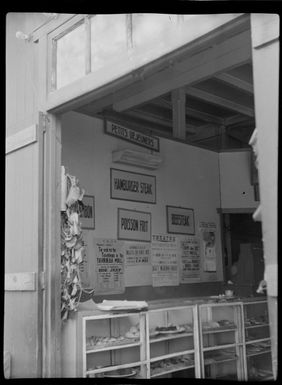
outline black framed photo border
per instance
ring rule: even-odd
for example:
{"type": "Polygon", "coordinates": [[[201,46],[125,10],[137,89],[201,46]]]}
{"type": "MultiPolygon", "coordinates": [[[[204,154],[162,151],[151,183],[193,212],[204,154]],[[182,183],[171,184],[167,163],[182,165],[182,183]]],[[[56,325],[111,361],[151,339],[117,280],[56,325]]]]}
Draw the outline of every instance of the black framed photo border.
{"type": "Polygon", "coordinates": [[[174,234],[191,235],[195,235],[195,226],[194,209],[181,207],[179,206],[166,205],[166,211],[167,229],[167,233],[174,234]]]}
{"type": "Polygon", "coordinates": [[[151,217],[152,219],[151,213],[132,209],[118,208],[117,211],[117,239],[120,240],[130,241],[137,242],[151,242],[152,234],[152,227],[151,229],[152,222],[151,217]]]}
{"type": "MultiPolygon", "coordinates": [[[[128,201],[143,203],[156,204],[156,176],[154,175],[135,172],[122,169],[110,168],[110,199],[128,201]],[[146,188],[152,193],[147,196],[149,198],[151,194],[153,199],[146,199],[147,194],[145,187],[143,195],[142,192],[126,192],[128,191],[123,192],[121,191],[117,192],[115,188],[115,184],[113,183],[114,173],[118,174],[118,173],[126,175],[133,175],[137,176],[137,181],[135,181],[135,186],[133,183],[132,189],[138,189],[141,183],[149,184],[148,182],[151,180],[150,188],[146,188]],[[144,180],[142,182],[142,176],[144,180]],[[137,194],[137,196],[133,195],[137,194]]],[[[143,189],[141,186],[141,191],[143,191],[143,189]]]]}
{"type": "Polygon", "coordinates": [[[92,195],[84,195],[82,201],[84,208],[81,214],[79,219],[81,224],[81,229],[94,230],[95,228],[95,197],[92,195]]]}

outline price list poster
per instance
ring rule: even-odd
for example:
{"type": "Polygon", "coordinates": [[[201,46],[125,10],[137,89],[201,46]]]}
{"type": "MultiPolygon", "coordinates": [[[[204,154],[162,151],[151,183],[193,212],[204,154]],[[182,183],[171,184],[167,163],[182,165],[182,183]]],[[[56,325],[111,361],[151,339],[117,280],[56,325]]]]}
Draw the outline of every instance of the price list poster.
{"type": "Polygon", "coordinates": [[[165,286],[175,286],[179,285],[179,276],[178,253],[177,240],[175,236],[164,234],[166,235],[152,235],[151,253],[152,263],[152,283],[154,287],[165,286]]]}
{"type": "Polygon", "coordinates": [[[134,286],[141,286],[152,285],[152,276],[151,253],[151,244],[143,242],[136,243],[132,242],[124,242],[124,249],[123,249],[125,260],[125,287],[134,286]]]}
{"type": "Polygon", "coordinates": [[[200,248],[199,239],[195,237],[189,237],[180,240],[180,283],[187,283],[191,282],[191,279],[200,279],[200,248]]]}
{"type": "Polygon", "coordinates": [[[94,283],[95,293],[100,294],[115,294],[124,292],[125,288],[124,281],[124,256],[122,252],[122,246],[121,242],[114,239],[94,239],[95,255],[95,273],[96,278],[94,283]]]}

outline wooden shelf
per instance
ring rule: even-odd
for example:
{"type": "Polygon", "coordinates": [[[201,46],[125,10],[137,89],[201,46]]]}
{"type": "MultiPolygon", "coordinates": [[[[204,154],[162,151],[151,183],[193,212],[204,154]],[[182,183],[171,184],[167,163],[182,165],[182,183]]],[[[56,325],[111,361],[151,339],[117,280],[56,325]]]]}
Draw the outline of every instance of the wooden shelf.
{"type": "Polygon", "coordinates": [[[164,371],[156,373],[152,373],[153,371],[152,369],[151,372],[151,378],[157,377],[160,376],[171,373],[188,369],[194,368],[196,366],[193,364],[186,366],[185,365],[181,367],[182,366],[172,368],[170,369],[165,369],[164,371]]]}
{"type": "Polygon", "coordinates": [[[238,358],[238,357],[234,355],[233,357],[228,357],[216,360],[217,359],[210,358],[204,359],[204,364],[207,365],[219,364],[224,362],[237,360],[238,358]]]}
{"type": "Polygon", "coordinates": [[[139,342],[135,342],[126,344],[120,344],[108,346],[91,349],[86,349],[86,354],[95,353],[105,351],[115,350],[119,349],[123,349],[141,345],[140,340],[139,342]]]}
{"type": "Polygon", "coordinates": [[[150,363],[156,362],[159,361],[166,359],[172,358],[180,356],[183,356],[187,354],[193,354],[195,353],[194,349],[192,350],[186,350],[184,351],[171,353],[156,357],[150,359],[150,363]]]}
{"type": "Polygon", "coordinates": [[[150,339],[150,343],[154,343],[162,341],[170,340],[175,339],[186,337],[193,337],[193,333],[191,332],[187,333],[171,334],[162,335],[151,338],[150,339]]]}
{"type": "Polygon", "coordinates": [[[235,327],[230,328],[232,327],[228,328],[222,328],[206,329],[202,330],[203,335],[204,334],[208,334],[213,333],[211,334],[217,333],[233,331],[235,331],[238,329],[235,327]]]}
{"type": "Polygon", "coordinates": [[[235,343],[221,345],[217,345],[210,347],[203,347],[202,349],[204,352],[209,351],[224,349],[235,347],[243,344],[244,343],[239,343],[233,342],[235,343]]]}
{"type": "Polygon", "coordinates": [[[260,324],[247,326],[245,326],[245,329],[248,329],[260,327],[265,327],[269,326],[269,323],[264,323],[260,324]]]}
{"type": "Polygon", "coordinates": [[[146,363],[139,361],[137,362],[130,363],[126,364],[122,364],[110,366],[103,367],[94,369],[90,369],[86,370],[86,375],[93,374],[105,373],[113,371],[119,369],[132,368],[143,365],[146,363]]]}
{"type": "Polygon", "coordinates": [[[266,341],[271,340],[271,337],[266,337],[264,338],[257,339],[253,339],[247,340],[245,341],[246,345],[251,344],[253,344],[266,341]]]}
{"type": "Polygon", "coordinates": [[[247,359],[248,358],[254,356],[260,355],[263,354],[271,353],[271,349],[267,349],[260,351],[256,352],[252,352],[250,353],[246,352],[247,359]]]}

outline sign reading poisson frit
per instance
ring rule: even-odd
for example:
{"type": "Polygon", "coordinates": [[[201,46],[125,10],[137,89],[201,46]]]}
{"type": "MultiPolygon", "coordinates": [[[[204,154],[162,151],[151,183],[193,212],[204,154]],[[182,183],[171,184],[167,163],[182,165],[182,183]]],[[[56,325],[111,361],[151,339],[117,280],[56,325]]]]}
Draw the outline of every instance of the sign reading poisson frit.
{"type": "Polygon", "coordinates": [[[118,239],[123,240],[136,241],[140,241],[151,242],[151,213],[125,209],[119,208],[118,211],[118,239]]]}
{"type": "Polygon", "coordinates": [[[155,151],[159,152],[159,139],[156,137],[142,133],[127,127],[122,126],[122,125],[105,120],[105,133],[127,141],[131,142],[135,144],[149,149],[155,151]]]}

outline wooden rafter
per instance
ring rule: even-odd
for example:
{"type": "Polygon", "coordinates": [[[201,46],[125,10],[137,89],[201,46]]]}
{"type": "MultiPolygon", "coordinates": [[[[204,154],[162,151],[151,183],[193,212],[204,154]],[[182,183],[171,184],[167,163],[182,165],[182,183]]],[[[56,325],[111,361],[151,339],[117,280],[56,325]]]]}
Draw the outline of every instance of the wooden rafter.
{"type": "Polygon", "coordinates": [[[227,40],[206,50],[192,56],[175,65],[145,79],[141,80],[137,83],[128,87],[122,91],[116,93],[116,102],[114,102],[113,107],[116,111],[124,111],[158,97],[168,92],[172,89],[176,89],[185,85],[190,85],[209,78],[223,71],[227,71],[232,68],[250,61],[251,57],[250,33],[247,31],[234,36],[227,40]]]}
{"type": "MultiPolygon", "coordinates": [[[[207,113],[203,111],[197,110],[186,105],[186,106],[185,110],[187,115],[199,120],[209,123],[218,124],[223,124],[225,120],[217,116],[207,113]]],[[[150,103],[166,108],[171,109],[172,107],[171,102],[161,97],[162,98],[155,99],[150,102],[150,103]]]]}
{"type": "Polygon", "coordinates": [[[229,100],[208,92],[198,89],[194,87],[187,87],[186,89],[186,93],[191,96],[198,98],[207,102],[213,104],[235,111],[250,117],[254,117],[254,111],[253,109],[229,100]]]}
{"type": "MultiPolygon", "coordinates": [[[[138,110],[132,110],[126,112],[125,115],[148,121],[151,123],[155,123],[164,126],[172,128],[173,125],[172,120],[166,119],[158,115],[154,115],[150,113],[145,113],[138,110]]],[[[190,124],[186,124],[186,132],[192,133],[196,133],[195,126],[194,126],[190,124]]]]}
{"type": "Polygon", "coordinates": [[[227,84],[244,91],[250,94],[253,94],[253,85],[239,78],[226,73],[223,73],[213,76],[217,79],[222,81],[227,84]]]}

